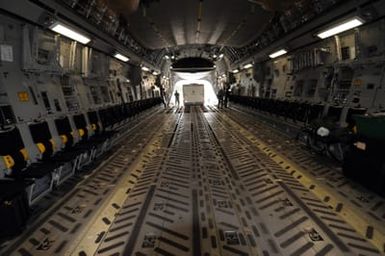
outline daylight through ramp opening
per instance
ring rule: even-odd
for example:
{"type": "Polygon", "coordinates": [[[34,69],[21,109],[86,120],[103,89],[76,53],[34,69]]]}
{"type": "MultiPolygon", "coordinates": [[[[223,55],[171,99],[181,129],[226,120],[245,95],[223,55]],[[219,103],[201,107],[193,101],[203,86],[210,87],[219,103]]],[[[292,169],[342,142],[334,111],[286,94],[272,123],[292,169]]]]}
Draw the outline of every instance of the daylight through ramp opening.
{"type": "Polygon", "coordinates": [[[210,82],[210,72],[190,73],[179,73],[175,72],[179,80],[175,84],[170,102],[170,105],[176,105],[175,93],[177,90],[179,94],[180,106],[183,106],[185,101],[189,103],[189,99],[184,98],[186,97],[190,97],[195,101],[199,101],[199,95],[191,95],[194,94],[201,94],[198,87],[203,85],[203,95],[204,95],[202,100],[204,105],[214,105],[218,104],[218,100],[212,82],[210,82]],[[187,85],[195,85],[197,88],[197,90],[185,90],[184,94],[184,87],[187,85]]]}

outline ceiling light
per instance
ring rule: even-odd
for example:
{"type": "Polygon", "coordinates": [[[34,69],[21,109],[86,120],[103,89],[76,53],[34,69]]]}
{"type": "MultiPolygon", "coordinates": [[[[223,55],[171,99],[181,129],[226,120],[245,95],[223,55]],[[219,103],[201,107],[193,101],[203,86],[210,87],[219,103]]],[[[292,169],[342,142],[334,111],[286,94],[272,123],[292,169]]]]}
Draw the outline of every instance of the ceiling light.
{"type": "Polygon", "coordinates": [[[240,72],[238,71],[240,70],[236,69],[231,72],[235,74],[238,73],[240,72]]]}
{"type": "Polygon", "coordinates": [[[143,71],[147,72],[151,70],[147,67],[143,66],[142,65],[142,69],[141,67],[142,71],[143,71]]]}
{"type": "Polygon", "coordinates": [[[275,52],[269,55],[270,58],[273,59],[283,55],[287,53],[288,51],[284,49],[282,49],[280,50],[275,52]]]}
{"type": "Polygon", "coordinates": [[[221,59],[225,56],[224,55],[223,53],[219,55],[220,60],[221,59]]]}
{"type": "Polygon", "coordinates": [[[353,18],[343,22],[343,23],[330,28],[316,35],[320,38],[323,39],[324,39],[338,34],[354,28],[359,26],[363,24],[364,23],[361,19],[357,18],[353,18]]]}
{"type": "Polygon", "coordinates": [[[244,69],[248,69],[253,67],[253,64],[250,63],[243,66],[244,69]]]}
{"type": "Polygon", "coordinates": [[[129,60],[129,58],[121,54],[117,53],[113,56],[116,58],[124,62],[130,61],[129,60]]]}
{"type": "Polygon", "coordinates": [[[151,74],[153,74],[155,76],[159,75],[159,73],[155,71],[151,74]]]}
{"type": "Polygon", "coordinates": [[[165,55],[164,57],[165,59],[169,59],[171,58],[167,55],[165,55]]]}
{"type": "Polygon", "coordinates": [[[218,57],[217,56],[215,53],[213,56],[214,59],[218,57]]]}
{"type": "Polygon", "coordinates": [[[57,22],[50,26],[50,28],[51,30],[67,37],[74,40],[84,44],[90,43],[91,39],[75,31],[69,27],[58,22],[57,22]]]}

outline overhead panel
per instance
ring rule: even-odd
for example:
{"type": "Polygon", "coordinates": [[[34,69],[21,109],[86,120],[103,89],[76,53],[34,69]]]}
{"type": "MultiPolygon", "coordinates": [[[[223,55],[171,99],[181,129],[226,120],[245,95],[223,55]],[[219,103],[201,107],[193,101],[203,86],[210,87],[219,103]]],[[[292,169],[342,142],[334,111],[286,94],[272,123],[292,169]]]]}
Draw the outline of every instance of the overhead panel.
{"type": "Polygon", "coordinates": [[[264,25],[269,22],[273,12],[265,11],[261,6],[245,1],[238,1],[234,0],[226,1],[217,0],[205,1],[186,1],[171,0],[167,1],[151,2],[143,6],[129,18],[129,30],[133,37],[146,47],[153,49],[158,49],[183,45],[202,44],[218,44],[227,46],[240,47],[246,44],[257,37],[264,25]]]}
{"type": "MultiPolygon", "coordinates": [[[[257,37],[264,27],[270,20],[273,14],[273,13],[262,9],[259,5],[251,4],[245,0],[242,5],[237,1],[233,0],[231,1],[223,1],[219,4],[222,6],[223,16],[218,25],[224,22],[227,23],[217,43],[221,45],[236,47],[241,47],[257,37]]],[[[215,6],[210,7],[207,11],[207,17],[212,20],[215,16],[212,15],[213,11],[215,14],[215,6]]],[[[214,3],[209,4],[214,6],[214,3]]]]}
{"type": "Polygon", "coordinates": [[[145,46],[152,49],[159,49],[167,47],[173,47],[177,45],[189,44],[194,43],[196,26],[196,18],[198,10],[198,1],[182,1],[173,0],[165,2],[155,2],[143,7],[130,17],[130,25],[128,29],[133,36],[145,46]]]}

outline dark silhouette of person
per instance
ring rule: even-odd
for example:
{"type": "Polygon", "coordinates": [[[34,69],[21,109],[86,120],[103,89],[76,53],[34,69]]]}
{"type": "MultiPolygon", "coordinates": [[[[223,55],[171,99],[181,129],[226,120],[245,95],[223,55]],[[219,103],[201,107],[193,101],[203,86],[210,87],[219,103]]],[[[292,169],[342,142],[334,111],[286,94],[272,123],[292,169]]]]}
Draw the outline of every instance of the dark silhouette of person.
{"type": "Polygon", "coordinates": [[[164,108],[167,108],[166,97],[166,95],[165,88],[161,87],[161,96],[162,102],[164,106],[164,108]]]}
{"type": "Polygon", "coordinates": [[[180,105],[179,94],[177,90],[176,90],[174,95],[175,97],[175,102],[178,106],[178,109],[180,105]]]}
{"type": "Polygon", "coordinates": [[[223,108],[224,102],[224,98],[225,94],[224,96],[225,93],[223,89],[221,88],[218,92],[217,96],[218,98],[218,108],[223,108]]]}
{"type": "Polygon", "coordinates": [[[228,106],[228,104],[231,93],[230,85],[227,84],[225,87],[224,100],[224,107],[227,108],[228,106]]]}

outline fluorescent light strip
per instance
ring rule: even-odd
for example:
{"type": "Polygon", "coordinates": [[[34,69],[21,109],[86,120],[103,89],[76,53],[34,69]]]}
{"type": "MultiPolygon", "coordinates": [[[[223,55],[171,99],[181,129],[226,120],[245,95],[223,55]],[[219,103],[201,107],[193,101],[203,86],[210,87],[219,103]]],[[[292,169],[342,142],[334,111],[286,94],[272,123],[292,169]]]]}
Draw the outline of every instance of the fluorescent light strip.
{"type": "Polygon", "coordinates": [[[124,62],[130,61],[129,60],[129,58],[121,54],[117,53],[113,56],[116,58],[124,62]]]}
{"type": "Polygon", "coordinates": [[[88,44],[91,40],[91,39],[83,35],[64,25],[58,22],[54,24],[49,28],[52,30],[55,32],[56,32],[69,38],[79,42],[83,44],[88,44]]]}
{"type": "Polygon", "coordinates": [[[324,39],[338,34],[349,30],[359,26],[363,24],[364,22],[361,20],[357,18],[353,18],[353,19],[348,20],[339,25],[333,27],[322,32],[316,35],[322,39],[324,39]]]}
{"type": "Polygon", "coordinates": [[[288,50],[282,49],[269,55],[270,58],[273,59],[283,55],[287,53],[287,51],[288,50]]]}
{"type": "Polygon", "coordinates": [[[253,67],[253,64],[247,64],[243,66],[244,69],[248,69],[253,67]]]}

